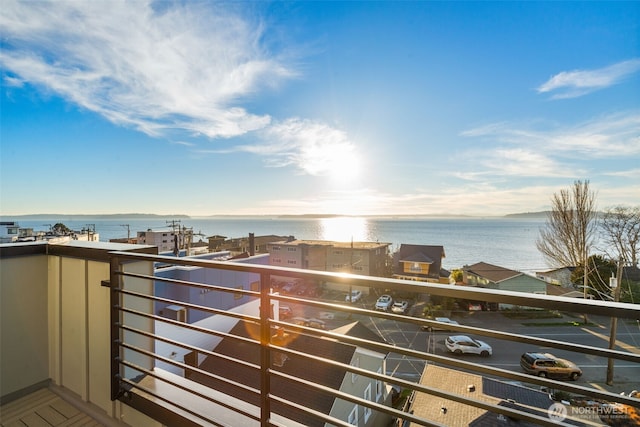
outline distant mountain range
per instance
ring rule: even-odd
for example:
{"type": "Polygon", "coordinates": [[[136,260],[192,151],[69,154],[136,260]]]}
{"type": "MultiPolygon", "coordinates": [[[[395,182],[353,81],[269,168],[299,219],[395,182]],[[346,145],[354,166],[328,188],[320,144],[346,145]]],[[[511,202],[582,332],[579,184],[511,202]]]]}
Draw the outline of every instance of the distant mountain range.
{"type": "Polygon", "coordinates": [[[122,214],[39,214],[17,215],[4,215],[0,216],[3,220],[6,218],[31,220],[35,220],[57,218],[62,218],[68,220],[101,219],[110,220],[123,218],[124,219],[162,219],[166,218],[175,219],[187,219],[191,216],[181,214],[169,215],[144,214],[140,213],[124,213],[122,214]]]}
{"type": "MultiPolygon", "coordinates": [[[[1,215],[0,219],[10,218],[13,219],[36,220],[56,218],[62,218],[68,220],[103,219],[103,220],[126,219],[179,219],[202,218],[232,218],[245,217],[266,218],[270,217],[281,218],[301,218],[305,219],[328,218],[344,217],[351,215],[328,214],[311,214],[289,215],[225,215],[193,216],[182,214],[163,215],[143,213],[122,213],[118,214],[39,214],[17,215],[1,215]]],[[[363,215],[363,217],[380,218],[473,218],[477,216],[469,215],[436,214],[414,215],[406,215],[399,214],[395,215],[363,215]]],[[[546,218],[550,211],[541,211],[539,212],[532,212],[508,214],[501,216],[497,215],[494,217],[517,218],[546,218]]]]}

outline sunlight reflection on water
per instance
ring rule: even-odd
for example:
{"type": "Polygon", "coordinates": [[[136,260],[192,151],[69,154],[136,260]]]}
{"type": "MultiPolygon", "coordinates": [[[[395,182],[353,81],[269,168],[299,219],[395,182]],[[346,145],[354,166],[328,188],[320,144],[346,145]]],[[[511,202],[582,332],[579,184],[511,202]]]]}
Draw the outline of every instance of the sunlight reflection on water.
{"type": "Polygon", "coordinates": [[[344,242],[355,241],[364,241],[368,240],[370,234],[367,219],[355,217],[337,217],[335,218],[326,218],[320,219],[320,224],[321,240],[327,240],[344,242]]]}

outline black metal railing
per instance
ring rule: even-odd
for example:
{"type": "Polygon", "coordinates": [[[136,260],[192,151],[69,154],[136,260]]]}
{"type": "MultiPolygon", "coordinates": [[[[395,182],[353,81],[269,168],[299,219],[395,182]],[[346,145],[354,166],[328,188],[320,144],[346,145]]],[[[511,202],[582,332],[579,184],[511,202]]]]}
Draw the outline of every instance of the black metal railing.
{"type": "MultiPolygon", "coordinates": [[[[342,289],[344,294],[354,288],[367,290],[373,295],[384,292],[437,296],[463,300],[473,300],[575,314],[576,318],[592,316],[638,320],[640,313],[636,305],[457,286],[275,267],[245,263],[211,261],[117,252],[111,254],[111,341],[112,399],[124,402],[167,425],[227,425],[225,419],[236,417],[262,425],[353,425],[364,414],[419,425],[442,425],[406,404],[397,405],[388,394],[389,386],[399,389],[412,400],[422,394],[479,408],[498,415],[542,425],[562,424],[548,415],[546,408],[523,408],[516,405],[503,405],[422,384],[391,373],[357,365],[347,358],[333,357],[321,351],[322,343],[338,343],[348,349],[364,349],[371,354],[382,355],[382,367],[386,364],[386,356],[391,354],[426,365],[430,364],[510,382],[516,381],[531,387],[544,387],[601,402],[640,407],[640,400],[594,387],[533,376],[509,369],[474,362],[445,353],[439,354],[369,338],[316,327],[289,319],[278,318],[276,307],[287,304],[311,313],[336,313],[345,321],[374,319],[397,322],[399,330],[419,331],[439,324],[420,315],[410,316],[368,309],[324,296],[287,295],[274,291],[274,282],[299,281],[316,288],[342,289]],[[157,263],[206,272],[231,272],[239,277],[250,277],[245,290],[236,282],[211,284],[189,278],[158,277],[150,266],[157,263]],[[349,391],[349,387],[333,387],[310,379],[318,376],[287,372],[294,363],[307,366],[309,371],[319,370],[344,374],[343,384],[362,375],[377,389],[364,396],[349,391]],[[356,419],[336,415],[345,411],[330,412],[303,398],[306,392],[333,401],[331,408],[357,406],[356,419]],[[176,307],[213,321],[193,322],[170,318],[159,307],[176,307]],[[228,309],[202,303],[208,294],[228,303],[230,295],[237,305],[228,309]],[[217,411],[203,410],[200,401],[214,405],[217,411]],[[159,295],[158,288],[171,286],[172,292],[159,295]],[[282,337],[298,337],[294,345],[282,337]],[[169,355],[163,354],[160,348],[176,350],[169,355]],[[378,400],[378,389],[386,390],[378,400]]],[[[452,325],[448,328],[453,332],[573,352],[640,365],[640,351],[619,350],[465,325],[452,325]]]]}

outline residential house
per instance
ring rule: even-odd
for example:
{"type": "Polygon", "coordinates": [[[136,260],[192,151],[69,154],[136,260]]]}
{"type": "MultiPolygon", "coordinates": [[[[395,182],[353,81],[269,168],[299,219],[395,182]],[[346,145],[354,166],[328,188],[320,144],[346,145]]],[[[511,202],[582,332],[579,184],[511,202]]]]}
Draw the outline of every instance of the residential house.
{"type": "MultiPolygon", "coordinates": [[[[270,254],[270,265],[280,267],[297,268],[372,276],[387,277],[388,253],[389,243],[369,242],[344,242],[317,240],[286,240],[267,244],[267,248],[270,254]]],[[[324,284],[329,288],[343,289],[330,283],[324,284]]],[[[362,288],[363,293],[368,294],[369,288],[362,288]]]]}
{"type": "MultiPolygon", "coordinates": [[[[259,274],[227,270],[186,266],[172,266],[156,265],[154,276],[164,279],[168,278],[185,282],[193,282],[233,289],[259,291],[259,274]]],[[[154,295],[160,298],[181,301],[222,310],[229,310],[246,303],[251,299],[249,296],[238,293],[226,292],[215,292],[199,287],[190,287],[159,280],[154,282],[154,295]]],[[[155,312],[162,316],[190,323],[196,322],[210,316],[210,313],[204,311],[164,302],[155,302],[155,312]]],[[[188,257],[191,259],[214,260],[233,260],[234,262],[258,265],[268,265],[269,255],[265,254],[232,259],[231,254],[227,251],[211,253],[188,257]]]]}
{"type": "Polygon", "coordinates": [[[559,286],[563,288],[573,288],[573,285],[571,281],[571,277],[573,270],[574,272],[575,267],[561,267],[550,270],[541,272],[535,272],[536,277],[550,284],[559,286]]]}
{"type": "Polygon", "coordinates": [[[283,236],[273,235],[255,236],[251,232],[248,237],[243,237],[227,239],[226,237],[217,235],[208,237],[210,251],[229,251],[233,253],[247,253],[252,255],[255,254],[268,253],[268,243],[279,242],[289,240],[294,240],[294,236],[283,236]]]}
{"type": "Polygon", "coordinates": [[[145,231],[137,231],[137,243],[143,245],[158,246],[158,252],[161,253],[174,251],[175,248],[181,248],[183,243],[180,239],[180,231],[170,228],[152,229],[150,228],[145,231]]]}
{"type": "MultiPolygon", "coordinates": [[[[465,265],[463,268],[463,285],[495,289],[506,291],[526,292],[545,295],[547,285],[545,281],[535,277],[517,271],[486,263],[481,262],[471,265],[465,265]]],[[[500,304],[499,307],[492,306],[491,309],[496,309],[511,308],[511,304],[500,304]]]]}
{"type": "Polygon", "coordinates": [[[435,283],[450,284],[450,272],[446,270],[442,269],[442,259],[445,258],[445,252],[443,246],[418,245],[408,244],[401,244],[400,248],[394,256],[394,265],[395,267],[393,277],[400,279],[435,283]]]}
{"type": "MultiPolygon", "coordinates": [[[[421,377],[420,384],[424,386],[482,402],[516,409],[546,417],[553,402],[547,393],[532,389],[519,385],[488,378],[478,375],[431,364],[427,364],[421,377]]],[[[410,410],[414,415],[425,418],[438,425],[485,427],[502,426],[531,426],[538,425],[527,421],[512,419],[498,413],[491,412],[480,407],[475,407],[444,398],[436,398],[432,395],[416,392],[410,410]]]]}
{"type": "MultiPolygon", "coordinates": [[[[199,370],[188,373],[188,378],[255,406],[260,406],[260,396],[250,389],[260,389],[260,371],[252,367],[260,364],[259,328],[256,324],[239,321],[217,345],[214,350],[223,357],[209,356],[197,366],[199,370]],[[213,376],[205,375],[201,371],[210,372],[213,376]],[[240,387],[236,384],[244,384],[250,387],[240,387]]],[[[337,365],[313,361],[313,369],[309,369],[310,360],[302,356],[272,351],[272,369],[295,378],[382,404],[390,405],[391,399],[390,389],[384,382],[351,372],[337,365]]],[[[271,379],[271,388],[273,395],[360,427],[387,426],[390,421],[390,416],[333,396],[307,384],[290,381],[275,374],[271,379]]],[[[274,344],[290,349],[381,374],[385,373],[386,355],[332,339],[323,338],[283,329],[274,329],[272,340],[274,344]]],[[[283,404],[276,399],[272,403],[271,410],[283,417],[301,425],[322,427],[326,424],[317,418],[292,406],[283,404]]],[[[332,332],[384,342],[380,337],[357,321],[332,332]]]]}

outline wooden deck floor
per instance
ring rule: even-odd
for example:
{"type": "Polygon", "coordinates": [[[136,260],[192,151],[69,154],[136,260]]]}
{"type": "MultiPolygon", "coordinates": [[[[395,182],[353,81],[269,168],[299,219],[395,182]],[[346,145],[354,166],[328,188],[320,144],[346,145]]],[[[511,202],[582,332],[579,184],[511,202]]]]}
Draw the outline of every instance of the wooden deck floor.
{"type": "Polygon", "coordinates": [[[43,388],[19,399],[8,403],[0,407],[0,427],[49,427],[53,426],[66,427],[85,427],[103,426],[99,422],[76,408],[64,400],[59,396],[47,388],[43,388]]]}

